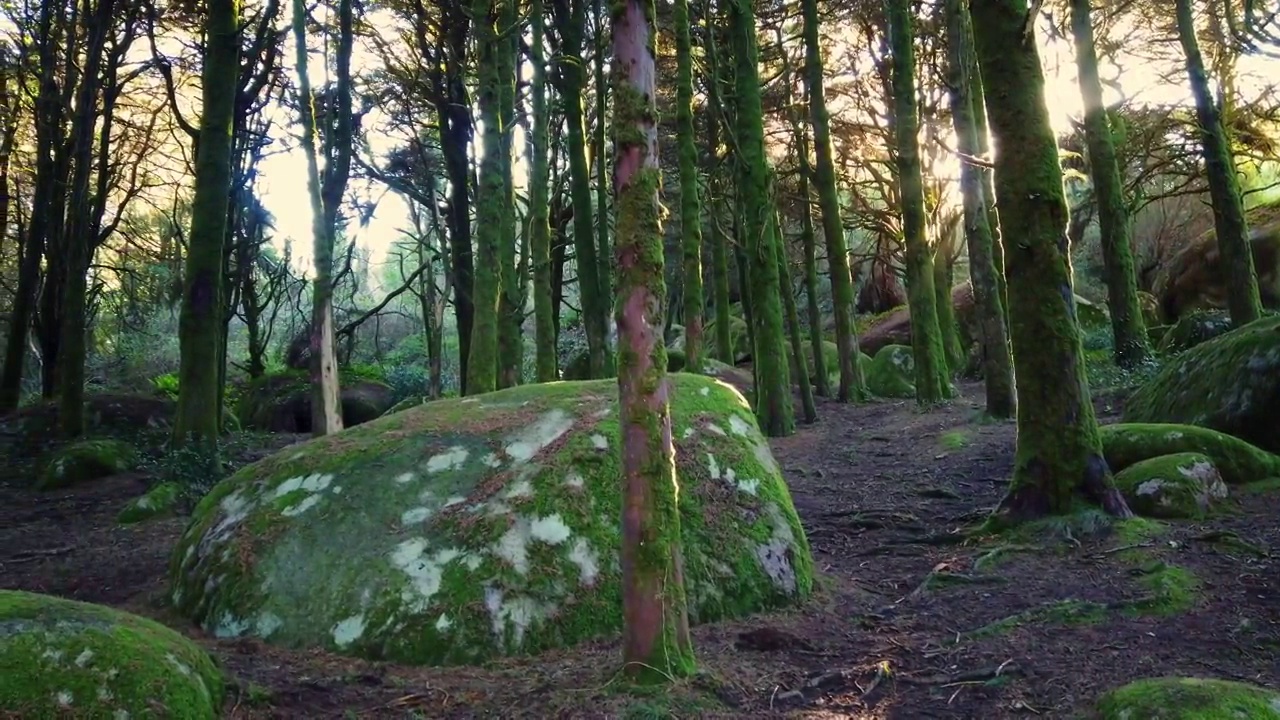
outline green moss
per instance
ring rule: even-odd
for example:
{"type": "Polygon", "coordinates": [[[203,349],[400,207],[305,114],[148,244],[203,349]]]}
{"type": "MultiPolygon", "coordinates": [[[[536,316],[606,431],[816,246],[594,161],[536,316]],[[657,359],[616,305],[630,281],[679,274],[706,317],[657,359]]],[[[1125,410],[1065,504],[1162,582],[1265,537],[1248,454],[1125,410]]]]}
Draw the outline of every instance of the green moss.
{"type": "Polygon", "coordinates": [[[128,471],[136,467],[138,461],[137,454],[133,446],[122,441],[109,439],[95,439],[76,442],[60,449],[48,463],[36,484],[37,489],[54,490],[128,471]]]}
{"type": "Polygon", "coordinates": [[[945,432],[940,435],[938,439],[940,445],[947,450],[952,451],[961,449],[971,444],[971,435],[970,431],[962,429],[958,429],[945,432]]]}
{"type": "Polygon", "coordinates": [[[1225,720],[1239,718],[1251,720],[1280,720],[1280,693],[1262,687],[1236,682],[1213,679],[1165,677],[1139,680],[1109,691],[1100,698],[1097,705],[1100,720],[1225,720]]]}
{"type": "Polygon", "coordinates": [[[1208,456],[1198,453],[1176,453],[1152,458],[1136,463],[1113,475],[1116,487],[1123,493],[1131,509],[1139,515],[1164,518],[1203,518],[1215,501],[1226,497],[1227,489],[1218,470],[1208,456]]]}
{"type": "Polygon", "coordinates": [[[915,382],[915,362],[911,347],[904,345],[887,345],[878,351],[867,368],[866,379],[868,390],[874,395],[887,398],[914,398],[916,393],[915,382]]]}
{"type": "Polygon", "coordinates": [[[1113,472],[1119,472],[1141,461],[1174,453],[1195,452],[1208,456],[1221,473],[1225,482],[1231,485],[1242,484],[1274,476],[1280,476],[1280,457],[1264,451],[1238,438],[1210,429],[1193,425],[1157,423],[1122,423],[1100,427],[1100,433],[1107,462],[1113,472]]]}
{"type": "MultiPolygon", "coordinates": [[[[616,380],[525,385],[486,395],[424,404],[341,433],[292,447],[239,471],[204,498],[174,553],[171,575],[177,608],[219,636],[254,635],[282,645],[331,648],[343,653],[425,664],[478,663],[498,655],[534,653],[620,630],[619,516],[621,499],[616,380]]],[[[812,592],[813,572],[808,543],[772,457],[741,394],[721,382],[698,375],[673,374],[671,406],[685,575],[691,622],[708,622],[793,603],[812,592]]]]}
{"type": "Polygon", "coordinates": [[[1269,452],[1280,452],[1280,317],[1266,317],[1238,328],[1173,357],[1160,373],[1144,384],[1125,402],[1125,422],[1153,422],[1184,423],[1211,428],[1250,442],[1269,452]]]}
{"type": "Polygon", "coordinates": [[[209,657],[192,642],[158,623],[110,608],[53,597],[15,591],[0,591],[0,707],[21,717],[39,718],[46,717],[155,717],[157,706],[182,710],[182,718],[215,718],[223,696],[222,677],[209,657]]]}
{"type": "Polygon", "coordinates": [[[1207,341],[1229,332],[1233,326],[1230,316],[1225,311],[1213,310],[1197,310],[1182,316],[1162,337],[1157,347],[1161,353],[1177,353],[1197,346],[1207,341]]]}
{"type": "Polygon", "coordinates": [[[170,513],[177,504],[183,493],[183,489],[181,485],[175,482],[165,482],[151,488],[143,495],[129,502],[117,516],[117,521],[121,524],[132,524],[164,514],[170,513]]]}
{"type": "Polygon", "coordinates": [[[1067,599],[1037,606],[991,623],[969,633],[968,636],[974,639],[1004,635],[1024,625],[1035,624],[1070,625],[1079,624],[1094,624],[1104,621],[1107,611],[1106,606],[1096,603],[1071,599],[1067,599]]]}
{"type": "Polygon", "coordinates": [[[1153,560],[1136,569],[1138,581],[1147,594],[1128,608],[1127,613],[1134,615],[1144,615],[1167,616],[1182,613],[1194,607],[1199,599],[1200,581],[1190,570],[1158,560],[1153,560]]]}

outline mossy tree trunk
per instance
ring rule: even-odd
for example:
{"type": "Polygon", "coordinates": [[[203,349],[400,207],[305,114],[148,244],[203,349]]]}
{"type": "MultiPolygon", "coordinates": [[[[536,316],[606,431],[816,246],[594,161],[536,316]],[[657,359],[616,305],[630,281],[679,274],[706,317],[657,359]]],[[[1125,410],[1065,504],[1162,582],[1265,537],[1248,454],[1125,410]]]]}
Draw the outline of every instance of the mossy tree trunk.
{"type": "Polygon", "coordinates": [[[1225,272],[1228,308],[1232,320],[1237,326],[1257,319],[1261,316],[1262,308],[1252,254],[1249,245],[1249,235],[1235,163],[1220,112],[1211,93],[1203,59],[1196,36],[1191,0],[1175,0],[1179,41],[1183,48],[1189,81],[1195,102],[1201,137],[1201,148],[1213,209],[1216,238],[1225,272]]]}
{"type": "Polygon", "coordinates": [[[833,303],[833,314],[840,367],[840,379],[836,397],[841,402],[861,400],[868,394],[858,358],[860,354],[854,323],[854,294],[847,249],[836,184],[829,116],[825,100],[823,60],[821,54],[817,0],[802,0],[805,52],[805,76],[810,117],[814,135],[815,170],[814,175],[821,211],[823,232],[828,261],[833,303]]]}
{"type": "MultiPolygon", "coordinates": [[[[993,253],[994,243],[987,211],[990,204],[985,194],[981,168],[968,161],[962,161],[960,182],[963,201],[965,239],[969,256],[970,279],[974,295],[974,313],[977,321],[987,414],[995,419],[1012,417],[1016,407],[1012,364],[999,275],[993,253]]],[[[948,80],[952,118],[960,154],[971,157],[981,154],[974,114],[974,101],[971,69],[976,61],[967,0],[946,0],[948,48],[948,80]]]]}
{"type": "Polygon", "coordinates": [[[933,271],[936,307],[939,327],[947,368],[952,375],[958,373],[963,369],[967,359],[961,341],[953,303],[954,269],[957,252],[953,245],[955,238],[954,228],[944,227],[939,229],[938,243],[934,249],[933,271]]]}
{"type": "Polygon", "coordinates": [[[517,26],[517,0],[500,0],[499,31],[496,60],[499,79],[498,113],[501,119],[502,134],[501,138],[502,214],[501,231],[498,237],[501,268],[498,318],[497,388],[517,386],[521,381],[523,346],[521,328],[524,282],[517,263],[517,247],[523,234],[519,231],[515,204],[512,159],[516,109],[515,105],[517,56],[517,41],[523,25],[517,26]]]}
{"type": "Polygon", "coordinates": [[[566,122],[566,141],[569,159],[571,198],[573,209],[573,239],[583,325],[587,338],[590,378],[608,377],[612,372],[613,355],[609,350],[607,334],[608,297],[600,280],[600,263],[597,252],[589,166],[587,157],[584,104],[584,90],[586,74],[582,53],[586,22],[586,0],[553,0],[556,24],[560,32],[562,61],[558,64],[557,82],[566,122]]]}
{"type": "Polygon", "coordinates": [[[811,169],[807,131],[797,118],[795,129],[799,160],[799,192],[802,204],[801,235],[803,251],[809,339],[812,353],[817,395],[831,397],[831,390],[825,354],[821,312],[818,297],[818,273],[815,230],[813,220],[810,186],[811,169]]]}
{"type": "Polygon", "coordinates": [[[208,0],[205,22],[205,41],[202,74],[202,107],[187,255],[184,264],[183,301],[179,324],[180,360],[178,401],[173,430],[173,443],[179,447],[191,442],[208,448],[215,447],[220,430],[218,369],[215,360],[219,355],[224,242],[227,229],[233,142],[232,134],[240,49],[239,10],[238,0],[208,0]]]}
{"type": "Polygon", "coordinates": [[[615,253],[618,293],[614,311],[620,340],[618,377],[622,434],[623,508],[622,518],[623,636],[625,672],[638,680],[658,682],[690,674],[695,666],[688,621],[680,540],[680,521],[665,346],[661,334],[666,300],[657,141],[653,0],[627,0],[612,5],[615,169],[614,182],[616,217],[615,253]]]}
{"type": "Polygon", "coordinates": [[[737,129],[735,139],[742,166],[740,191],[747,245],[745,251],[749,264],[751,285],[743,290],[752,296],[755,329],[753,361],[756,372],[756,404],[754,409],[762,431],[769,437],[787,436],[794,432],[792,398],[786,358],[777,259],[779,248],[775,224],[771,220],[774,206],[769,188],[769,169],[765,150],[754,4],[749,0],[728,0],[728,15],[735,60],[735,109],[737,129]]]}
{"type": "Polygon", "coordinates": [[[478,102],[480,119],[483,124],[482,138],[483,150],[476,193],[476,213],[479,218],[495,218],[493,222],[483,221],[476,224],[476,254],[474,288],[474,313],[468,372],[467,393],[472,395],[493,392],[498,387],[497,376],[499,341],[502,242],[510,240],[511,231],[505,224],[504,206],[506,187],[503,165],[504,133],[501,101],[503,77],[500,56],[503,52],[498,24],[502,14],[502,0],[474,0],[472,13],[478,56],[478,102]]]}
{"type": "Polygon", "coordinates": [[[699,195],[698,151],[696,142],[693,108],[693,67],[690,14],[687,0],[675,0],[674,12],[677,64],[677,88],[676,113],[679,165],[681,233],[681,244],[683,260],[683,317],[685,328],[685,351],[687,366],[692,369],[700,368],[703,356],[703,314],[705,303],[703,292],[701,252],[702,248],[701,207],[699,195]]]}
{"type": "Polygon", "coordinates": [[[532,257],[536,355],[536,376],[538,382],[550,382],[558,379],[556,343],[553,309],[548,187],[549,177],[549,116],[546,99],[544,38],[546,33],[543,0],[531,0],[530,13],[532,34],[531,42],[533,131],[530,140],[533,147],[533,160],[530,181],[530,241],[532,257]]]}
{"type": "Polygon", "coordinates": [[[1089,166],[1096,202],[1112,329],[1115,361],[1119,367],[1133,368],[1147,361],[1151,354],[1137,293],[1137,287],[1131,248],[1131,225],[1124,194],[1123,182],[1116,158],[1111,128],[1103,101],[1089,0],[1071,0],[1071,22],[1075,45],[1079,84],[1084,104],[1084,128],[1089,166]]]}
{"type": "MultiPolygon", "coordinates": [[[[983,190],[983,198],[986,204],[986,215],[991,244],[991,249],[1005,322],[1007,328],[1009,310],[1003,244],[997,210],[992,168],[981,165],[978,169],[979,180],[983,190]]],[[[986,159],[990,150],[989,132],[985,104],[985,92],[976,51],[969,53],[969,86],[974,130],[976,139],[974,156],[986,159]]],[[[972,25],[969,21],[970,31],[969,35],[972,40],[972,25]]]]}
{"type": "Polygon", "coordinates": [[[893,123],[905,249],[906,281],[910,318],[917,401],[922,404],[936,403],[951,397],[951,387],[938,315],[931,253],[925,234],[924,184],[919,153],[917,100],[915,84],[914,25],[907,0],[889,0],[888,9],[892,61],[893,123]]]}
{"type": "Polygon", "coordinates": [[[704,14],[707,99],[708,111],[704,113],[707,127],[708,165],[707,171],[709,192],[708,205],[708,222],[711,235],[713,284],[715,316],[715,356],[720,360],[731,365],[735,362],[731,331],[730,290],[728,238],[721,224],[721,202],[717,192],[717,166],[720,158],[721,134],[720,118],[712,109],[723,107],[720,92],[721,73],[717,52],[719,28],[715,22],[716,14],[708,9],[704,14]]]}
{"type": "Polygon", "coordinates": [[[601,148],[594,159],[596,178],[595,191],[596,195],[595,220],[599,295],[607,302],[612,296],[613,288],[611,264],[613,260],[609,232],[609,185],[606,146],[608,133],[606,120],[608,96],[608,87],[605,70],[606,58],[609,51],[605,11],[603,0],[594,0],[592,9],[596,28],[601,30],[596,34],[594,46],[595,51],[594,72],[596,124],[594,129],[596,137],[596,147],[601,148]]]}
{"type": "Polygon", "coordinates": [[[306,158],[312,219],[313,258],[315,273],[312,283],[312,311],[310,333],[310,352],[312,433],[317,436],[339,432],[342,428],[332,312],[332,270],[335,227],[328,222],[329,214],[325,199],[327,179],[322,183],[317,153],[316,126],[312,88],[309,79],[306,39],[306,10],[302,0],[293,0],[293,28],[298,79],[298,98],[301,109],[302,148],[306,158]]]}
{"type": "Polygon", "coordinates": [[[809,375],[804,350],[804,343],[794,291],[785,250],[785,235],[780,215],[775,209],[773,220],[780,243],[779,251],[777,255],[779,283],[779,290],[782,297],[787,326],[792,362],[797,374],[797,383],[801,400],[804,423],[809,424],[816,422],[817,416],[812,386],[809,375]]]}
{"type": "Polygon", "coordinates": [[[1019,311],[1010,313],[1018,397],[1018,435],[1012,486],[991,520],[997,525],[1077,510],[1083,500],[1121,517],[1132,516],[1103,458],[1097,425],[1086,380],[1068,259],[1067,216],[1057,144],[1047,113],[1043,75],[1033,33],[1028,32],[1026,0],[990,0],[972,4],[978,58],[986,84],[987,113],[998,147],[1016,150],[998,153],[995,159],[995,186],[1004,236],[1019,239],[1006,248],[1009,300],[1019,311]]]}

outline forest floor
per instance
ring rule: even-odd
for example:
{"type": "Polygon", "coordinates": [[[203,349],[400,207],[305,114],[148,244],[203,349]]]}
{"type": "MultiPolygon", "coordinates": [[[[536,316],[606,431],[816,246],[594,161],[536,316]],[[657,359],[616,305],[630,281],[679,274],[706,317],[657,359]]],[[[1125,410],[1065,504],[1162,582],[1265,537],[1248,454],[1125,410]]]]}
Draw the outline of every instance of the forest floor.
{"type": "MultiPolygon", "coordinates": [[[[1166,675],[1208,676],[1280,686],[1280,521],[1280,491],[1241,493],[1206,523],[1131,523],[1109,531],[1088,533],[1087,522],[1049,524],[1023,536],[959,543],[957,531],[981,520],[1005,493],[1012,469],[1014,424],[980,419],[981,386],[965,383],[963,399],[925,413],[909,401],[883,401],[857,406],[820,403],[820,422],[774,444],[821,573],[814,599],[797,609],[695,628],[700,675],[648,695],[624,688],[615,675],[620,649],[612,640],[482,668],[423,669],[357,661],[321,652],[290,652],[249,640],[213,641],[163,609],[167,557],[186,520],[178,517],[123,528],[114,521],[119,508],[146,488],[144,476],[124,476],[62,492],[40,494],[0,484],[0,585],[116,606],[160,620],[194,637],[214,654],[232,678],[227,718],[714,718],[1084,718],[1099,693],[1135,678],[1166,675]]],[[[1100,419],[1114,422],[1116,413],[1099,401],[1100,419]]]]}

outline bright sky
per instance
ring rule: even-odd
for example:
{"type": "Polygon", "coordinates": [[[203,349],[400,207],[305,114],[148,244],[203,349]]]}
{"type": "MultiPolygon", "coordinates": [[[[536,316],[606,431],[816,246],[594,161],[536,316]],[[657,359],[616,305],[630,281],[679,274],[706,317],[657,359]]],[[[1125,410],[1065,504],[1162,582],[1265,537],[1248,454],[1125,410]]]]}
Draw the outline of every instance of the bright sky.
{"type": "MultiPolygon", "coordinates": [[[[309,202],[307,193],[305,159],[298,150],[271,156],[263,162],[261,180],[263,202],[276,219],[278,245],[291,236],[294,240],[294,253],[299,262],[309,265],[311,253],[309,202]]],[[[1046,92],[1051,119],[1058,132],[1070,129],[1069,119],[1082,113],[1080,94],[1077,86],[1073,47],[1069,41],[1049,41],[1043,31],[1038,34],[1047,83],[1046,92]]],[[[372,253],[373,280],[376,284],[381,275],[378,269],[385,259],[389,245],[411,227],[407,206],[401,198],[379,186],[353,182],[353,189],[366,197],[381,198],[377,211],[367,227],[350,226],[347,232],[372,253]]],[[[1185,82],[1165,83],[1142,61],[1127,57],[1122,61],[1125,68],[1124,91],[1130,98],[1149,103],[1169,104],[1190,102],[1190,94],[1185,82]]],[[[1266,78],[1275,76],[1276,61],[1258,57],[1244,57],[1239,66],[1241,92],[1248,98],[1266,78]]],[[[312,54],[310,69],[314,84],[319,86],[323,80],[324,65],[318,52],[312,54]]],[[[377,60],[372,54],[358,50],[352,64],[357,68],[376,66],[377,60]]],[[[519,166],[524,155],[524,131],[518,126],[515,130],[514,150],[519,166]]],[[[373,153],[381,154],[395,145],[395,138],[373,137],[373,153]]],[[[1105,64],[1101,70],[1104,80],[1118,79],[1119,69],[1105,64]]],[[[1104,86],[1107,103],[1120,100],[1115,90],[1104,86]]],[[[379,119],[374,112],[365,119],[366,127],[378,127],[379,119]]],[[[523,186],[525,178],[521,168],[517,167],[517,183],[523,186]]],[[[293,58],[293,49],[287,49],[285,57],[293,58]]],[[[289,132],[296,138],[295,126],[289,132]]]]}

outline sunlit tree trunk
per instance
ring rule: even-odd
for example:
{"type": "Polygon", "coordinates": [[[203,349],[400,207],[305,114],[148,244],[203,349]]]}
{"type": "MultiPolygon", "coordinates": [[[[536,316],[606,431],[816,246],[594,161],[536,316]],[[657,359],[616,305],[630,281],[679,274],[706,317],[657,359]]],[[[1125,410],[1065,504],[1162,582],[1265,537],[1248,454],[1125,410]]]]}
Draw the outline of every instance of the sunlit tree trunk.
{"type": "Polygon", "coordinates": [[[501,233],[499,237],[499,257],[501,261],[497,369],[497,387],[502,388],[515,386],[521,382],[523,347],[521,328],[524,280],[517,261],[517,246],[523,236],[518,227],[514,196],[514,184],[512,162],[516,106],[515,102],[517,62],[517,40],[520,30],[516,25],[516,0],[501,0],[501,11],[499,24],[498,61],[500,77],[499,107],[498,112],[501,119],[502,137],[501,169],[503,181],[501,233]]]}
{"type": "Polygon", "coordinates": [[[1175,0],[1179,41],[1183,48],[1189,81],[1195,102],[1201,135],[1201,148],[1213,209],[1216,237],[1225,273],[1228,308],[1232,321],[1237,325],[1250,322],[1261,317],[1262,307],[1252,254],[1249,247],[1249,235],[1235,163],[1219,109],[1213,99],[1195,32],[1191,0],[1175,0]]]}
{"type": "Polygon", "coordinates": [[[723,201],[717,192],[718,184],[716,180],[719,157],[721,121],[716,109],[723,107],[720,93],[721,71],[717,57],[717,39],[719,28],[715,21],[716,13],[712,12],[709,3],[704,15],[706,71],[705,79],[708,89],[707,110],[705,114],[707,127],[708,163],[707,172],[709,193],[707,213],[712,247],[712,275],[715,316],[715,357],[731,366],[735,362],[731,331],[729,257],[729,239],[721,226],[723,201]]]}
{"type": "Polygon", "coordinates": [[[606,15],[603,0],[594,0],[593,9],[596,27],[600,29],[595,38],[595,55],[594,70],[596,126],[596,146],[601,149],[594,159],[597,182],[595,188],[596,195],[595,218],[599,293],[607,302],[613,291],[611,263],[613,259],[609,238],[609,187],[607,155],[606,151],[607,133],[606,113],[609,93],[605,69],[606,59],[609,49],[607,38],[606,15]]]}
{"type": "Polygon", "coordinates": [[[823,60],[821,54],[817,0],[802,0],[804,21],[805,73],[810,117],[814,134],[815,168],[814,176],[822,217],[822,226],[829,267],[834,319],[840,366],[840,380],[836,396],[840,403],[861,400],[868,394],[858,359],[860,354],[853,318],[855,301],[847,249],[836,184],[829,116],[825,100],[823,60]]]}
{"type": "Polygon", "coordinates": [[[538,382],[550,382],[558,379],[555,329],[553,315],[548,185],[549,177],[548,126],[549,118],[546,100],[544,37],[546,33],[543,0],[531,0],[530,12],[531,28],[533,133],[530,141],[533,146],[533,160],[530,181],[530,242],[532,255],[536,356],[536,374],[538,382]]]}
{"type": "Polygon", "coordinates": [[[995,184],[1004,236],[1019,239],[1005,248],[1009,299],[1017,311],[1009,313],[1018,395],[1018,430],[1014,472],[1010,490],[992,517],[995,525],[1078,510],[1087,501],[1118,517],[1132,516],[1104,460],[1086,378],[1071,282],[1066,232],[1067,216],[1057,144],[1047,113],[1043,75],[1033,33],[1028,32],[1026,0],[985,0],[972,5],[978,57],[987,86],[987,112],[996,144],[995,184]]]}
{"type": "MultiPolygon", "coordinates": [[[[969,257],[970,279],[974,295],[974,310],[979,330],[987,415],[996,418],[1011,418],[1015,409],[1012,358],[1010,352],[998,270],[993,255],[993,240],[987,210],[989,204],[986,198],[980,168],[968,161],[962,161],[960,181],[964,207],[964,230],[969,257]]],[[[972,29],[966,0],[946,0],[948,47],[948,80],[952,118],[960,152],[970,158],[980,154],[973,103],[971,67],[975,66],[972,29]]]]}
{"type": "Polygon", "coordinates": [[[490,392],[498,388],[497,376],[499,341],[499,307],[501,288],[501,243],[512,234],[504,223],[505,182],[502,155],[504,146],[501,107],[501,86],[504,81],[500,59],[498,20],[502,16],[500,4],[503,0],[475,0],[472,6],[477,48],[478,86],[477,90],[480,120],[483,124],[482,137],[483,151],[476,194],[476,212],[481,221],[476,224],[476,252],[474,294],[474,315],[467,392],[472,395],[490,392]]]}
{"type": "Polygon", "coordinates": [[[614,312],[619,334],[618,378],[622,434],[623,506],[622,518],[623,640],[625,671],[634,678],[657,683],[692,673],[695,664],[688,622],[680,538],[680,525],[665,348],[661,335],[666,297],[659,197],[654,40],[654,6],[652,0],[626,0],[612,5],[615,169],[614,182],[616,217],[615,251],[618,293],[614,312]]]}
{"type": "Polygon", "coordinates": [[[702,241],[699,190],[698,156],[693,113],[693,67],[691,29],[688,0],[675,0],[674,15],[677,62],[677,98],[676,116],[679,160],[680,204],[683,269],[683,316],[685,327],[685,350],[687,365],[691,368],[700,368],[703,355],[703,316],[704,306],[701,253],[702,241]]]}
{"type": "Polygon", "coordinates": [[[917,99],[915,86],[914,25],[907,0],[889,0],[888,9],[892,53],[893,121],[905,250],[906,276],[917,401],[925,405],[950,398],[951,388],[937,312],[932,256],[925,235],[924,187],[919,152],[917,99]]]}
{"type": "Polygon", "coordinates": [[[794,420],[779,289],[777,255],[780,250],[775,225],[771,220],[774,205],[769,188],[769,168],[765,150],[754,4],[749,0],[727,0],[730,33],[733,39],[736,130],[735,139],[742,164],[739,192],[744,213],[745,251],[749,265],[750,287],[743,290],[751,294],[755,329],[753,363],[756,376],[754,409],[761,429],[769,437],[787,436],[794,432],[794,420]]]}
{"type": "Polygon", "coordinates": [[[831,398],[831,390],[824,348],[825,342],[822,331],[822,320],[818,297],[818,274],[815,230],[813,220],[810,180],[812,172],[809,155],[809,146],[807,132],[798,119],[795,123],[795,134],[799,159],[799,193],[802,203],[802,221],[801,234],[804,257],[804,267],[810,349],[813,356],[813,364],[817,395],[831,398]]]}
{"type": "Polygon", "coordinates": [[[1132,368],[1145,362],[1151,354],[1138,297],[1131,247],[1130,220],[1124,196],[1123,182],[1116,158],[1111,128],[1103,101],[1090,9],[1090,0],[1071,0],[1071,20],[1076,52],[1079,84],[1085,108],[1084,127],[1089,165],[1097,206],[1101,247],[1105,270],[1116,363],[1121,367],[1132,368]]]}
{"type": "Polygon", "coordinates": [[[239,66],[239,6],[237,0],[208,0],[202,78],[202,108],[187,256],[185,260],[183,301],[179,324],[180,356],[179,397],[174,424],[174,443],[179,446],[190,442],[212,447],[220,431],[219,402],[219,370],[216,361],[220,354],[223,253],[228,217],[227,211],[231,187],[232,137],[239,66]]]}
{"type": "MultiPolygon", "coordinates": [[[[978,172],[986,208],[988,231],[992,241],[991,248],[997,283],[999,288],[1002,310],[1005,314],[1005,324],[1007,329],[1009,311],[1003,246],[996,204],[992,169],[988,167],[979,167],[978,172]]],[[[989,131],[985,105],[985,92],[979,63],[975,51],[969,54],[968,64],[970,76],[969,84],[974,130],[976,136],[975,155],[979,157],[986,157],[990,151],[989,131]]],[[[972,34],[970,21],[970,39],[972,34]]]]}

